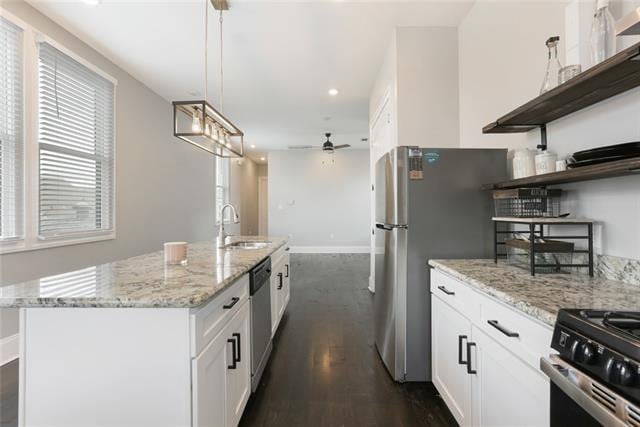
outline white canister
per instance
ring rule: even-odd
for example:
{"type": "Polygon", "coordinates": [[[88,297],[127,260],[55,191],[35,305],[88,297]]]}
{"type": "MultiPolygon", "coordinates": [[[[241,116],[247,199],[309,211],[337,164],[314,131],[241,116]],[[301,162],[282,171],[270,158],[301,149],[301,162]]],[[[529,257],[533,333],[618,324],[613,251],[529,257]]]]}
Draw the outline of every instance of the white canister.
{"type": "Polygon", "coordinates": [[[186,262],[187,258],[187,242],[165,242],[164,245],[164,253],[165,263],[170,265],[181,264],[186,262]]]}
{"type": "Polygon", "coordinates": [[[556,172],[565,171],[567,168],[567,161],[565,160],[557,160],[556,163],[556,172]]]}
{"type": "Polygon", "coordinates": [[[520,149],[515,152],[513,159],[513,175],[514,179],[523,178],[535,175],[535,167],[534,152],[530,150],[526,149],[520,149]]]}
{"type": "Polygon", "coordinates": [[[556,171],[557,154],[547,151],[540,151],[535,157],[535,171],[536,175],[551,173],[556,171]]]}

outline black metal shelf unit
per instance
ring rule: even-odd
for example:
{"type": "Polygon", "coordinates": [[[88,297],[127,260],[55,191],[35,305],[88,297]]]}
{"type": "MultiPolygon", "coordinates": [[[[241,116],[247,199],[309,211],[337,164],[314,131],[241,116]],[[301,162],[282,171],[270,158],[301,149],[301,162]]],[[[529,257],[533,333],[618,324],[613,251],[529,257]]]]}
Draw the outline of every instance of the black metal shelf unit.
{"type": "Polygon", "coordinates": [[[529,267],[531,275],[534,276],[537,268],[547,268],[551,267],[568,268],[586,268],[592,278],[594,274],[593,233],[593,221],[589,220],[580,220],[570,219],[564,220],[556,218],[517,218],[493,218],[494,228],[494,260],[496,264],[499,258],[507,258],[507,252],[500,253],[499,248],[505,248],[506,252],[507,239],[505,236],[512,236],[517,233],[522,234],[526,233],[529,237],[528,244],[529,267]],[[536,254],[548,251],[541,251],[536,241],[536,237],[548,240],[580,240],[587,241],[587,249],[573,249],[572,254],[587,254],[587,263],[547,264],[536,262],[536,254]],[[545,235],[544,230],[544,225],[551,226],[582,226],[586,228],[586,234],[564,235],[545,235]],[[513,225],[527,225],[527,230],[517,230],[513,225]]]}

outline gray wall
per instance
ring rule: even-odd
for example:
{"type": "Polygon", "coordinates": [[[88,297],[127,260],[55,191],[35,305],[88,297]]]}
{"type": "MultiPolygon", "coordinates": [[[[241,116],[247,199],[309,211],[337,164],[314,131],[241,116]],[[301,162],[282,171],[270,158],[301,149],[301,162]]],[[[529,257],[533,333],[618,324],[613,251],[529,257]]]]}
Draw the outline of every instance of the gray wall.
{"type": "MultiPolygon", "coordinates": [[[[10,254],[0,256],[0,283],[3,285],[67,271],[161,249],[163,242],[173,240],[197,241],[213,238],[215,233],[213,184],[215,163],[213,157],[173,137],[171,133],[172,108],[169,102],[156,94],[78,39],[22,1],[3,2],[8,11],[48,35],[117,79],[116,130],[116,210],[117,239],[109,241],[10,254]]],[[[0,338],[16,333],[15,312],[3,311],[0,317],[0,338]]]]}
{"type": "Polygon", "coordinates": [[[240,160],[231,160],[230,175],[230,190],[231,194],[230,201],[234,206],[240,218],[240,225],[229,229],[236,233],[244,235],[258,235],[258,165],[249,158],[245,158],[240,160]]]}
{"type": "Polygon", "coordinates": [[[290,236],[290,244],[295,249],[302,247],[361,247],[367,250],[369,242],[369,151],[348,149],[336,152],[334,156],[335,163],[330,163],[331,157],[318,150],[290,151],[274,151],[269,154],[268,182],[269,204],[269,234],[276,236],[290,236]]]}

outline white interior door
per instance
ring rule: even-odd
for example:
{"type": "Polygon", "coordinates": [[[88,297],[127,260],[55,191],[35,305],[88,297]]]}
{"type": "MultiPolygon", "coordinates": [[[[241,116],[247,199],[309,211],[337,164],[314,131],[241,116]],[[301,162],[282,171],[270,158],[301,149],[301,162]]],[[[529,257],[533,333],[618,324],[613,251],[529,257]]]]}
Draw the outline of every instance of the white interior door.
{"type": "Polygon", "coordinates": [[[258,200],[259,234],[263,236],[268,235],[268,177],[259,177],[258,200]]]}

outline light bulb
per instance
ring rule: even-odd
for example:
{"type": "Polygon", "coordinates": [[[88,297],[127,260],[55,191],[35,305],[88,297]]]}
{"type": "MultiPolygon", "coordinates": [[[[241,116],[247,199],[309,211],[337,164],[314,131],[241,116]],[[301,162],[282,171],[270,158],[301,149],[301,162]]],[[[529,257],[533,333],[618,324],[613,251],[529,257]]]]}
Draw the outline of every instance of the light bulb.
{"type": "Polygon", "coordinates": [[[231,146],[230,139],[230,135],[227,133],[226,132],[224,138],[225,144],[228,148],[229,147],[231,146]]]}
{"type": "Polygon", "coordinates": [[[196,111],[195,110],[193,114],[192,127],[192,132],[195,133],[200,133],[201,131],[201,123],[196,111]]]}
{"type": "Polygon", "coordinates": [[[211,125],[208,123],[206,123],[205,126],[205,135],[210,136],[211,136],[211,125]]]}
{"type": "Polygon", "coordinates": [[[220,137],[219,126],[215,125],[214,128],[213,132],[212,137],[215,141],[219,141],[220,137]]]}

